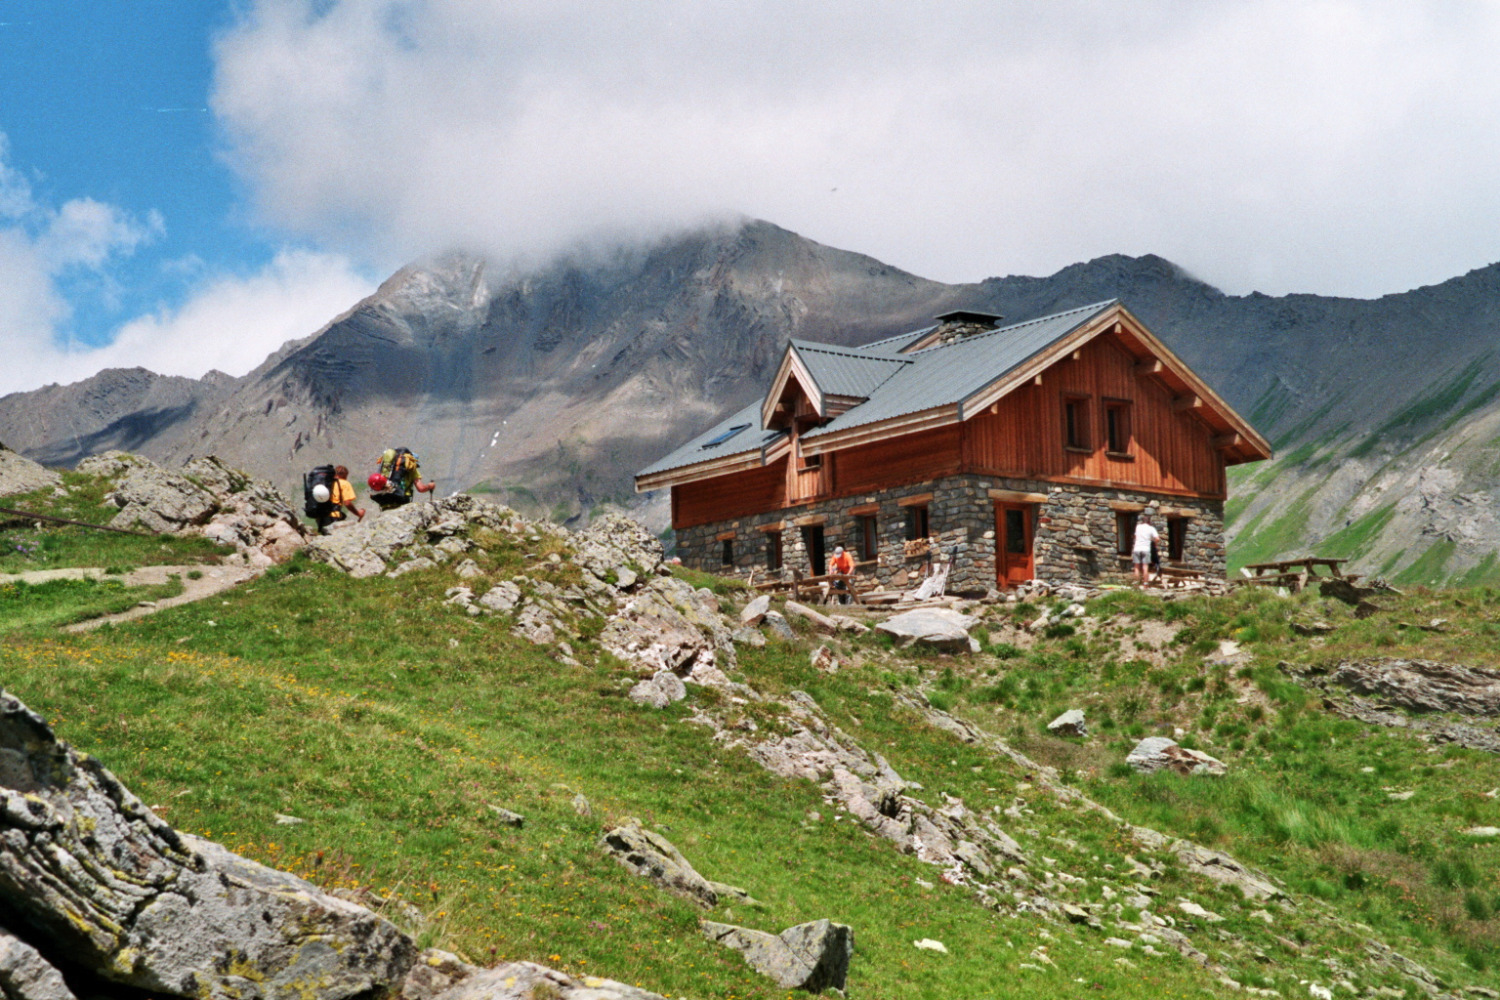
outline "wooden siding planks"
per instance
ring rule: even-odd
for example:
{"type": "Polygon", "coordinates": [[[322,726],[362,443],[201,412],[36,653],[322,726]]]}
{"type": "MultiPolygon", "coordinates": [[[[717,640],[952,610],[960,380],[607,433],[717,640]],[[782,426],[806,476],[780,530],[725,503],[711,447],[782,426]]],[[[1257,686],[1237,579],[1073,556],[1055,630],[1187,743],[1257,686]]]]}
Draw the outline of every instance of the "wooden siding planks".
{"type": "Polygon", "coordinates": [[[672,487],[673,528],[683,528],[781,509],[789,505],[786,493],[788,459],[783,458],[766,467],[680,485],[672,487]]]}
{"type": "Polygon", "coordinates": [[[1081,348],[1076,361],[1070,357],[1045,370],[1039,383],[1022,386],[966,424],[964,466],[972,472],[1040,479],[1072,479],[1110,485],[1219,497],[1224,493],[1223,460],[1210,441],[1212,430],[1187,412],[1174,411],[1170,392],[1156,380],[1136,373],[1134,356],[1106,335],[1081,348]],[[1128,460],[1106,454],[1106,406],[1112,402],[1128,403],[1130,431],[1128,460]],[[1064,448],[1065,401],[1070,397],[1083,401],[1087,449],[1082,451],[1064,448]]]}

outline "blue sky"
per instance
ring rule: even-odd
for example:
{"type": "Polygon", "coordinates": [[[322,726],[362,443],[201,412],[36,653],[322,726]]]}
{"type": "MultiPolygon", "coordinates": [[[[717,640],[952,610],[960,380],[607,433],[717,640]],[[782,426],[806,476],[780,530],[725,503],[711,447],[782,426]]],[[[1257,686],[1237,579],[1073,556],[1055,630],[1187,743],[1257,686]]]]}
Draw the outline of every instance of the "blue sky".
{"type": "Polygon", "coordinates": [[[83,344],[104,344],[119,324],[164,302],[179,303],[205,268],[262,268],[271,255],[270,245],[235,209],[235,176],[215,155],[217,125],[208,105],[212,73],[210,36],[233,23],[228,5],[206,0],[132,0],[128,3],[0,0],[0,127],[8,141],[8,162],[28,180],[34,200],[52,206],[87,197],[111,204],[148,227],[153,215],[163,220],[142,249],[121,258],[106,276],[76,267],[59,281],[74,311],[67,330],[83,344]]]}
{"type": "Polygon", "coordinates": [[[77,380],[112,365],[197,377],[212,367],[240,376],[288,339],[313,333],[403,264],[455,249],[487,255],[503,271],[566,254],[649,240],[710,222],[753,216],[940,281],[1045,273],[1106,253],[1161,254],[1228,292],[1303,292],[1372,297],[1441,281],[1496,260],[1500,226],[1500,5],[1478,0],[1000,0],[915,4],[905,0],[745,0],[731,5],[675,0],[0,0],[0,393],[77,380]]]}

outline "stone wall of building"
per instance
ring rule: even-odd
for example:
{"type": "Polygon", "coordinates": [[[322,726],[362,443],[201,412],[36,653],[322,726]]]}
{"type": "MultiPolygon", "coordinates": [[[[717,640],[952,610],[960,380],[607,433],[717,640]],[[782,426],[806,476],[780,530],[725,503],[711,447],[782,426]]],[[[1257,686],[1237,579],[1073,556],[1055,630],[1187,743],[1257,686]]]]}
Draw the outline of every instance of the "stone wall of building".
{"type": "Polygon", "coordinates": [[[677,532],[677,553],[688,567],[767,580],[796,568],[804,575],[814,575],[803,529],[822,526],[827,559],[840,544],[859,557],[862,512],[875,511],[879,559],[858,564],[858,573],[891,589],[915,586],[936,561],[952,561],[949,592],[984,592],[996,585],[995,503],[990,490],[1047,495],[1033,510],[1035,577],[1048,581],[1093,580],[1129,574],[1129,556],[1118,553],[1121,517],[1148,513],[1166,543],[1169,519],[1180,519],[1184,536],[1183,566],[1220,578],[1225,575],[1222,502],[1001,477],[967,475],[878,493],[830,500],[729,521],[691,527],[677,532]],[[929,544],[907,544],[907,519],[912,500],[926,496],[929,544]],[[782,567],[774,571],[768,565],[768,551],[776,534],[782,539],[782,567]],[[724,540],[731,544],[725,562],[724,540]]]}

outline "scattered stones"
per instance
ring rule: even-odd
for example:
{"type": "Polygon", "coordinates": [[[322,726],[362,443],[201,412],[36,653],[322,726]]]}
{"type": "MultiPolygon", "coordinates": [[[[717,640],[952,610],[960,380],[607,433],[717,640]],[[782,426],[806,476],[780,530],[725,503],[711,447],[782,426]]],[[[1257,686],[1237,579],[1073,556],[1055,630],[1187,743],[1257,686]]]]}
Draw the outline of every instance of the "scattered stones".
{"type": "Polygon", "coordinates": [[[277,825],[300,825],[306,821],[295,816],[279,813],[275,813],[274,818],[277,825]]]}
{"type": "Polygon", "coordinates": [[[686,697],[686,689],[682,680],[669,670],[658,670],[650,679],[641,681],[632,688],[628,695],[631,701],[656,708],[661,709],[686,697]]]}
{"type": "Polygon", "coordinates": [[[1071,709],[1061,714],[1048,725],[1048,730],[1056,735],[1081,737],[1087,735],[1085,713],[1078,709],[1071,709]]]}
{"type": "Polygon", "coordinates": [[[751,600],[740,613],[740,622],[747,626],[756,626],[763,620],[770,608],[771,598],[769,594],[762,594],[751,600]]]}
{"type": "Polygon", "coordinates": [[[702,931],[709,939],[741,952],[750,966],[787,989],[801,989],[815,994],[827,989],[843,990],[854,945],[852,930],[848,926],[824,919],[788,928],[778,935],[717,922],[702,921],[702,931]]]}
{"type": "Polygon", "coordinates": [[[1180,911],[1191,916],[1213,923],[1223,922],[1225,918],[1220,915],[1207,910],[1198,904],[1187,900],[1178,901],[1177,907],[1180,911]]]}
{"type": "Polygon", "coordinates": [[[615,572],[616,580],[616,585],[620,590],[624,591],[632,589],[637,583],[639,578],[635,572],[626,566],[621,566],[616,568],[615,572]]]}
{"type": "Polygon", "coordinates": [[[922,608],[899,614],[876,625],[876,630],[892,636],[900,648],[919,646],[946,652],[971,652],[971,641],[968,630],[978,623],[978,619],[946,608],[922,608]]]}
{"type": "Polygon", "coordinates": [[[731,632],[731,639],[737,645],[746,645],[756,648],[763,648],[766,644],[766,637],[756,628],[744,627],[731,632]]]}
{"type": "Polygon", "coordinates": [[[1478,838],[1493,838],[1500,837],[1500,827],[1490,826],[1474,826],[1461,831],[1468,836],[1478,838]]]}
{"type": "Polygon", "coordinates": [[[810,654],[810,663],[813,668],[828,673],[836,673],[840,667],[840,660],[828,646],[820,646],[810,654]]]}
{"type": "Polygon", "coordinates": [[[443,992],[432,1000],[556,1000],[667,1000],[660,995],[616,981],[590,976],[579,978],[530,962],[513,962],[476,972],[455,986],[443,992]]]}
{"type": "Polygon", "coordinates": [[[803,618],[813,625],[815,629],[827,635],[835,635],[839,630],[838,625],[831,618],[795,601],[787,600],[785,606],[787,612],[803,618]]]}
{"type": "Polygon", "coordinates": [[[659,834],[643,827],[638,820],[629,819],[625,823],[608,830],[600,840],[601,848],[634,874],[647,878],[666,890],[708,909],[716,907],[725,896],[732,901],[755,904],[744,889],[708,880],[700,875],[673,844],[659,834]]]}
{"type": "Polygon", "coordinates": [[[1226,766],[1215,758],[1199,751],[1183,747],[1174,740],[1164,737],[1148,737],[1141,740],[1127,755],[1126,763],[1138,772],[1151,773],[1162,770],[1169,770],[1184,774],[1217,776],[1226,773],[1226,766]]]}
{"type": "Polygon", "coordinates": [[[926,938],[913,941],[913,946],[918,949],[935,951],[946,955],[948,951],[943,942],[926,938]]]}
{"type": "Polygon", "coordinates": [[[593,815],[591,805],[586,797],[581,792],[574,795],[571,803],[574,810],[577,815],[584,818],[589,818],[593,815]]]}
{"type": "Polygon", "coordinates": [[[1309,622],[1293,621],[1289,625],[1296,634],[1304,636],[1317,636],[1331,634],[1335,629],[1334,625],[1322,620],[1317,620],[1309,622]]]}
{"type": "Polygon", "coordinates": [[[490,804],[489,808],[501,824],[516,829],[522,829],[525,824],[525,817],[508,809],[490,804]]]}
{"type": "Polygon", "coordinates": [[[771,610],[766,612],[764,622],[771,632],[781,639],[788,640],[796,639],[795,633],[786,619],[779,611],[771,610]]]}

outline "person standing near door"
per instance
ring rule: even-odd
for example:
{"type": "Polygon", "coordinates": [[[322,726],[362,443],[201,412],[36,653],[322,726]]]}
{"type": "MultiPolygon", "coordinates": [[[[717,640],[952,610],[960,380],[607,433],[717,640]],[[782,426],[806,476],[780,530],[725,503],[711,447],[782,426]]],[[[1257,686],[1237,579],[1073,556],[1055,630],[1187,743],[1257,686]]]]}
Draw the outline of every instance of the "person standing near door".
{"type": "Polygon", "coordinates": [[[1160,533],[1150,524],[1150,516],[1143,512],[1138,518],[1134,534],[1132,550],[1132,565],[1137,582],[1143,586],[1150,581],[1150,567],[1152,548],[1160,541],[1160,533]]]}

